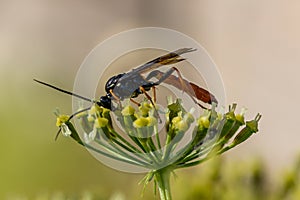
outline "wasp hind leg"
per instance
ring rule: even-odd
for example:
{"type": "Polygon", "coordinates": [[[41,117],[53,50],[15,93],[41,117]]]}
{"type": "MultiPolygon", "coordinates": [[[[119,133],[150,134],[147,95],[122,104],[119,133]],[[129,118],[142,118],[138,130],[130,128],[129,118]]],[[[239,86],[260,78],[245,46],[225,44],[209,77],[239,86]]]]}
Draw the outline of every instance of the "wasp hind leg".
{"type": "Polygon", "coordinates": [[[154,102],[151,97],[141,85],[139,88],[140,90],[146,97],[151,103],[154,107],[154,102]]]}
{"type": "Polygon", "coordinates": [[[142,105],[141,104],[131,98],[130,97],[130,101],[138,106],[142,105]]]}
{"type": "Polygon", "coordinates": [[[153,102],[156,103],[156,87],[154,86],[152,87],[153,97],[153,102]]]}
{"type": "Polygon", "coordinates": [[[186,92],[193,101],[193,102],[199,106],[203,109],[208,109],[202,105],[193,97],[193,93],[195,93],[189,82],[184,79],[183,78],[180,72],[176,67],[172,67],[172,68],[168,70],[164,73],[158,70],[155,70],[148,74],[148,75],[146,78],[147,82],[148,81],[152,78],[156,78],[158,81],[154,83],[158,85],[165,81],[172,82],[167,84],[169,84],[173,85],[184,92],[186,92]],[[176,77],[173,75],[172,75],[176,70],[178,77],[176,77]],[[177,86],[177,82],[180,82],[179,86],[178,84],[177,86]]]}

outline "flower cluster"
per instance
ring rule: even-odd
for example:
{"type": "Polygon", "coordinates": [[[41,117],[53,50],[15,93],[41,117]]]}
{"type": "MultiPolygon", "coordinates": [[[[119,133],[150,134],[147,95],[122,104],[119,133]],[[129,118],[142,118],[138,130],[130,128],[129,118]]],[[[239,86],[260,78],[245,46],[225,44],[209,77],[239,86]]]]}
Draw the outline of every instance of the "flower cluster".
{"type": "Polygon", "coordinates": [[[202,114],[198,117],[193,116],[194,110],[186,111],[182,104],[181,99],[175,101],[169,100],[167,108],[164,110],[160,109],[146,101],[142,102],[139,107],[135,107],[128,105],[121,110],[113,111],[117,121],[115,123],[111,116],[111,111],[96,104],[89,108],[82,111],[78,111],[75,115],[78,119],[84,132],[84,137],[80,138],[76,130],[70,121],[71,117],[64,115],[58,115],[56,124],[65,136],[69,135],[79,143],[96,152],[113,159],[127,163],[132,165],[139,166],[149,169],[149,173],[145,177],[145,184],[149,182],[153,177],[159,189],[161,197],[169,195],[164,193],[168,184],[163,177],[176,169],[197,165],[217,155],[219,155],[233,148],[246,140],[252,135],[258,131],[258,125],[261,115],[257,114],[253,120],[247,121],[243,118],[246,110],[242,109],[241,113],[236,113],[236,104],[229,106],[229,110],[224,114],[217,112],[214,104],[210,109],[203,110],[202,114]],[[187,134],[192,134],[191,140],[179,148],[177,148],[187,134]],[[163,130],[158,130],[158,124],[161,123],[161,116],[165,116],[166,121],[163,130]],[[114,128],[117,122],[122,127],[122,133],[114,128]]]}

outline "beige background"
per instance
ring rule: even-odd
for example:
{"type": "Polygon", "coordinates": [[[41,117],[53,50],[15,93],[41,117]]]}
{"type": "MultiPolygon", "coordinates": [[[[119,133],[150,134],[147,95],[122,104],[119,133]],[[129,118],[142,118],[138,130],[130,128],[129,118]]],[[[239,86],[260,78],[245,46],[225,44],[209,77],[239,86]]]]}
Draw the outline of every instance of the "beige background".
{"type": "MultiPolygon", "coordinates": [[[[82,164],[82,168],[93,166],[92,170],[99,170],[99,164],[79,147],[63,138],[54,144],[53,139],[55,133],[54,118],[51,112],[57,105],[65,112],[71,112],[71,98],[47,89],[33,83],[32,78],[38,78],[71,89],[76,72],[84,58],[94,46],[113,34],[136,27],[155,26],[174,29],[192,37],[205,47],[218,66],[224,82],[227,96],[227,103],[235,102],[249,109],[248,118],[254,117],[257,112],[262,113],[263,117],[260,124],[260,132],[244,144],[225,155],[242,161],[255,156],[262,156],[273,173],[289,165],[299,152],[299,133],[300,67],[300,1],[260,0],[234,0],[220,1],[216,0],[190,1],[152,1],[130,0],[124,1],[68,0],[64,1],[36,0],[0,0],[0,87],[1,91],[0,112],[0,147],[1,177],[6,177],[0,181],[1,186],[0,193],[35,191],[36,187],[56,189],[55,177],[78,178],[66,173],[64,169],[82,164]],[[23,189],[19,189],[32,175],[33,187],[27,186],[23,189]],[[54,182],[52,186],[43,185],[43,179],[54,182]],[[43,178],[48,172],[53,179],[43,178]]],[[[104,167],[103,172],[116,173],[104,167]]],[[[127,176],[118,174],[120,177],[126,180],[127,176]]],[[[97,181],[85,180],[90,184],[97,181]]]]}

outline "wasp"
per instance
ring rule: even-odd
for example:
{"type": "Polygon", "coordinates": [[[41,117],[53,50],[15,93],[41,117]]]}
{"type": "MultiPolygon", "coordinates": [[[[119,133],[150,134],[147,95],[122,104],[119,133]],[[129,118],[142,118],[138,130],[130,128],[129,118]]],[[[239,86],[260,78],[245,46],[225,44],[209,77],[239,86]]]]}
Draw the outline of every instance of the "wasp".
{"type": "Polygon", "coordinates": [[[182,48],[154,59],[128,72],[119,74],[109,78],[105,85],[106,94],[102,96],[96,101],[57,87],[41,81],[34,79],[34,81],[59,91],[96,104],[103,107],[112,110],[116,109],[115,108],[112,103],[113,100],[120,102],[125,99],[129,98],[129,100],[138,105],[140,104],[134,100],[132,100],[142,94],[154,105],[156,97],[155,87],[163,83],[171,85],[187,93],[191,97],[193,101],[201,107],[206,108],[197,101],[198,100],[206,104],[218,103],[218,102],[214,95],[208,91],[189,81],[183,78],[180,72],[176,67],[172,67],[165,72],[159,71],[158,68],[162,66],[174,64],[187,60],[179,55],[197,50],[192,48],[182,48]],[[153,91],[153,100],[147,92],[152,89],[153,91]],[[177,76],[172,74],[177,73],[177,76]],[[153,79],[157,79],[154,82],[153,79]]]}

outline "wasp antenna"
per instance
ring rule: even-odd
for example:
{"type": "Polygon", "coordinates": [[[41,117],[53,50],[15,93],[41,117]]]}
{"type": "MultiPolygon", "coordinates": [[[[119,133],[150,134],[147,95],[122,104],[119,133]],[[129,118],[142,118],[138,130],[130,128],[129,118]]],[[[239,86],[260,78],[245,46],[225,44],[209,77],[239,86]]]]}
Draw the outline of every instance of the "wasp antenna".
{"type": "Polygon", "coordinates": [[[195,48],[183,48],[179,49],[173,52],[174,53],[178,55],[184,54],[185,53],[192,52],[198,50],[195,48]]]}
{"type": "Polygon", "coordinates": [[[81,113],[87,111],[91,109],[91,107],[87,107],[87,108],[82,109],[74,113],[69,117],[67,121],[70,121],[72,118],[81,113]]]}
{"type": "Polygon", "coordinates": [[[187,50],[187,52],[192,52],[198,50],[195,48],[186,48],[187,50]]]}
{"type": "Polygon", "coordinates": [[[65,90],[62,89],[47,83],[40,81],[36,79],[32,79],[35,81],[36,81],[36,82],[51,88],[57,90],[66,94],[70,94],[68,95],[74,96],[78,98],[82,99],[86,101],[93,102],[94,104],[94,101],[90,99],[77,94],[73,93],[69,91],[65,90]]]}

